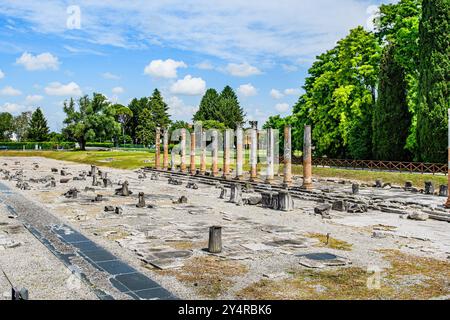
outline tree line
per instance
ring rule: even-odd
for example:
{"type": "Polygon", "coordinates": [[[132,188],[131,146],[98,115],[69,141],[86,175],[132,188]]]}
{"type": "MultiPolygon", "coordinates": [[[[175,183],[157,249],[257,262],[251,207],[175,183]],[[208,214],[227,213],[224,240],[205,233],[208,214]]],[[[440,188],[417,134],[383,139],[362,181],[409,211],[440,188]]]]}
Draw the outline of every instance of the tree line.
{"type": "Polygon", "coordinates": [[[401,0],[397,4],[380,5],[380,16],[375,20],[376,28],[373,32],[364,30],[361,26],[354,29],[332,49],[318,56],[310,69],[303,88],[305,92],[294,106],[292,115],[283,118],[279,116],[271,117],[265,125],[281,129],[286,123],[293,126],[293,148],[300,150],[304,124],[313,125],[312,137],[315,148],[315,155],[339,158],[392,160],[409,160],[445,163],[447,156],[447,110],[449,106],[450,35],[449,24],[450,4],[449,0],[401,0]]]}
{"type": "Polygon", "coordinates": [[[15,116],[14,116],[8,112],[4,112],[0,113],[0,141],[9,141],[13,138],[19,141],[30,141],[37,142],[58,140],[61,136],[55,132],[50,133],[47,121],[41,109],[37,108],[34,112],[28,111],[15,116]]]}

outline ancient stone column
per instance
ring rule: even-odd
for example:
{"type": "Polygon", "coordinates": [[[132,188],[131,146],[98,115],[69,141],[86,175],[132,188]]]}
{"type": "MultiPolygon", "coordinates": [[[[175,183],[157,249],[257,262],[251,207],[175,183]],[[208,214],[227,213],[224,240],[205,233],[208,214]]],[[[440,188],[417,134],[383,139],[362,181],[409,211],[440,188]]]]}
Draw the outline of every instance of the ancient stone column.
{"type": "Polygon", "coordinates": [[[230,172],[230,162],[231,142],[231,133],[229,129],[228,129],[224,131],[223,142],[224,147],[223,154],[223,178],[227,178],[230,172]]]}
{"type": "Polygon", "coordinates": [[[211,226],[209,230],[209,236],[208,251],[211,253],[220,253],[222,250],[222,244],[221,229],[223,229],[219,226],[211,226]]]}
{"type": "Polygon", "coordinates": [[[243,175],[243,132],[241,124],[237,124],[236,135],[236,179],[241,179],[243,175]]]}
{"type": "Polygon", "coordinates": [[[303,157],[303,183],[302,188],[305,189],[312,189],[312,163],[311,140],[311,126],[307,125],[305,125],[304,130],[304,134],[303,157]]]}
{"type": "Polygon", "coordinates": [[[160,168],[160,128],[158,127],[156,127],[155,144],[155,168],[159,170],[160,168]]]}
{"type": "Polygon", "coordinates": [[[207,157],[206,144],[206,132],[202,131],[201,136],[201,150],[200,169],[200,174],[204,175],[206,172],[206,161],[207,157]]]}
{"type": "Polygon", "coordinates": [[[217,176],[218,174],[218,134],[217,130],[214,130],[212,133],[212,174],[213,176],[217,176]]]}
{"type": "Polygon", "coordinates": [[[196,173],[196,166],[195,161],[196,157],[195,155],[196,143],[196,139],[195,132],[192,132],[191,134],[190,153],[190,171],[191,175],[195,175],[196,173]]]}
{"type": "Polygon", "coordinates": [[[185,172],[186,170],[186,129],[184,128],[182,129],[181,130],[181,140],[180,144],[181,152],[181,161],[180,168],[181,172],[185,172]]]}
{"type": "Polygon", "coordinates": [[[251,125],[252,125],[251,132],[250,153],[250,167],[251,165],[250,174],[250,180],[252,181],[256,180],[257,176],[257,169],[258,149],[257,128],[257,122],[252,120],[251,125]]]}
{"type": "Polygon", "coordinates": [[[285,186],[289,186],[292,182],[292,172],[291,161],[292,157],[291,140],[291,126],[289,125],[284,127],[284,178],[283,182],[285,186]]]}
{"type": "Polygon", "coordinates": [[[447,202],[446,200],[445,206],[446,208],[450,208],[450,109],[448,109],[448,175],[447,173],[448,181],[448,191],[449,189],[448,195],[447,202]]]}
{"type": "Polygon", "coordinates": [[[271,183],[273,181],[274,175],[274,137],[273,130],[274,129],[271,128],[267,129],[267,138],[266,136],[267,142],[266,156],[267,162],[266,184],[267,183],[271,183]]]}
{"type": "Polygon", "coordinates": [[[163,132],[163,169],[166,170],[168,169],[168,162],[169,146],[168,148],[169,142],[169,131],[166,127],[163,132]]]}

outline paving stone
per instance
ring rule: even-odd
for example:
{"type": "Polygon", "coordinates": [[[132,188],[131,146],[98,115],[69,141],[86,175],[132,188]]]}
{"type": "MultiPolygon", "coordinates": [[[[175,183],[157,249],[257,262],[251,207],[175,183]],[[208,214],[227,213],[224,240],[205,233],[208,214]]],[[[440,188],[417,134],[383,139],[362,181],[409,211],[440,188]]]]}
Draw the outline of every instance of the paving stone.
{"type": "Polygon", "coordinates": [[[156,288],[160,287],[160,285],[154,281],[142,274],[138,273],[129,273],[131,274],[127,274],[117,275],[115,278],[118,282],[130,289],[130,291],[134,291],[141,290],[156,288]]]}

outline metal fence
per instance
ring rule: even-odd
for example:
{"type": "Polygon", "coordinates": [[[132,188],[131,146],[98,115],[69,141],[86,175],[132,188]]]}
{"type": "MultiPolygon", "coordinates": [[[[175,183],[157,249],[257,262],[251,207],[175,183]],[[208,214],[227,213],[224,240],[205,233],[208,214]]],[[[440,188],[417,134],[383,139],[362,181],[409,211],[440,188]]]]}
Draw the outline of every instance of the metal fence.
{"type": "MultiPolygon", "coordinates": [[[[317,157],[312,159],[313,166],[330,167],[353,169],[363,169],[385,171],[392,171],[416,173],[448,174],[448,164],[431,163],[413,162],[389,161],[367,160],[334,159],[317,157]]],[[[302,157],[292,157],[292,163],[297,164],[302,164],[302,157]]],[[[280,161],[282,161],[281,157],[280,161]]]]}

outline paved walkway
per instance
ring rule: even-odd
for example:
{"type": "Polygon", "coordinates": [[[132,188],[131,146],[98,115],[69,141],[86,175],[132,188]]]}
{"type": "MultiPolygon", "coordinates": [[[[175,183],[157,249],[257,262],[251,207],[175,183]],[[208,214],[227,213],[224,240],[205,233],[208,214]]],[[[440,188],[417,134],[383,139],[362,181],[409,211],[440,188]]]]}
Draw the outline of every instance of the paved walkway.
{"type": "Polygon", "coordinates": [[[99,299],[114,299],[122,297],[112,292],[119,292],[134,299],[177,299],[170,292],[151,279],[125,263],[97,244],[69,226],[63,223],[51,213],[10,189],[0,182],[0,202],[4,203],[11,214],[15,215],[34,236],[41,242],[73,272],[79,275],[92,289],[99,299]],[[94,266],[95,272],[91,271],[94,266]]]}

